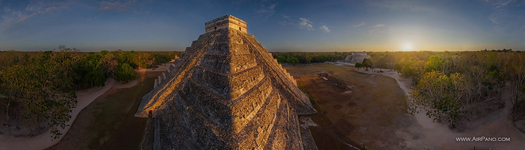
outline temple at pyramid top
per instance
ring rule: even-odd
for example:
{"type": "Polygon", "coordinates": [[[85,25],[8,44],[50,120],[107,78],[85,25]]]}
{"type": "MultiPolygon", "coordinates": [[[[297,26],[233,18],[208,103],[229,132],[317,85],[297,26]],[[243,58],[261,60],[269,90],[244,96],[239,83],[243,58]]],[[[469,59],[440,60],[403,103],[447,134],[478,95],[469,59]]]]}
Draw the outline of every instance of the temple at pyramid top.
{"type": "Polygon", "coordinates": [[[213,20],[205,23],[205,29],[206,33],[219,30],[220,29],[229,28],[234,29],[247,33],[247,23],[244,21],[238,18],[231,15],[226,15],[221,17],[220,17],[213,20]]]}

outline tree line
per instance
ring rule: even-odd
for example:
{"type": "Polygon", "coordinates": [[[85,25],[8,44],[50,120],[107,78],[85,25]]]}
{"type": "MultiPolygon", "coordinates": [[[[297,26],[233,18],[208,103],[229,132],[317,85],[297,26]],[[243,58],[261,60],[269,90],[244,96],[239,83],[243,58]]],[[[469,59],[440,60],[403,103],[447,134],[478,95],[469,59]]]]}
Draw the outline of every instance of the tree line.
{"type": "Polygon", "coordinates": [[[4,114],[6,119],[3,127],[7,127],[13,122],[17,122],[19,126],[31,129],[31,131],[39,132],[46,131],[44,129],[51,129],[53,138],[56,138],[60,136],[59,128],[64,128],[71,117],[69,114],[76,105],[76,91],[82,89],[103,86],[107,78],[112,78],[116,80],[125,82],[133,80],[138,76],[133,69],[140,67],[149,68],[164,63],[168,62],[180,54],[180,52],[144,52],[124,51],[120,50],[114,51],[88,52],[90,53],[81,52],[77,49],[60,46],[57,50],[53,51],[35,52],[18,52],[14,51],[6,52],[0,52],[0,114],[4,114]]]}
{"type": "Polygon", "coordinates": [[[279,63],[299,64],[320,63],[329,61],[344,60],[346,56],[347,55],[351,53],[345,52],[314,52],[316,53],[308,52],[275,52],[271,54],[273,55],[273,56],[279,63]]]}
{"type": "Polygon", "coordinates": [[[459,123],[460,119],[468,120],[470,114],[481,111],[483,105],[487,105],[495,103],[505,103],[500,100],[503,96],[504,88],[510,88],[511,101],[513,105],[513,116],[525,116],[525,52],[506,50],[496,51],[456,52],[389,52],[371,53],[371,58],[365,62],[361,63],[361,65],[366,63],[368,67],[393,69],[401,73],[403,76],[412,78],[414,88],[410,95],[411,107],[413,111],[422,110],[427,111],[427,115],[437,121],[446,123],[452,128],[456,128],[459,123]]]}

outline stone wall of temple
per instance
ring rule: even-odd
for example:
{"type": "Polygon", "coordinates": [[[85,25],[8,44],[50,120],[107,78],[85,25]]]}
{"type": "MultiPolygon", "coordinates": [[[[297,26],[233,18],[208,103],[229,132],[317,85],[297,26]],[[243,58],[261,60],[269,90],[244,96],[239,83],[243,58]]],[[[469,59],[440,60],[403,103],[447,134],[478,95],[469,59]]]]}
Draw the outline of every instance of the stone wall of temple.
{"type": "Polygon", "coordinates": [[[229,28],[241,31],[247,33],[247,23],[240,19],[230,15],[226,15],[205,23],[205,32],[208,33],[214,31],[216,31],[222,29],[229,28]]]}

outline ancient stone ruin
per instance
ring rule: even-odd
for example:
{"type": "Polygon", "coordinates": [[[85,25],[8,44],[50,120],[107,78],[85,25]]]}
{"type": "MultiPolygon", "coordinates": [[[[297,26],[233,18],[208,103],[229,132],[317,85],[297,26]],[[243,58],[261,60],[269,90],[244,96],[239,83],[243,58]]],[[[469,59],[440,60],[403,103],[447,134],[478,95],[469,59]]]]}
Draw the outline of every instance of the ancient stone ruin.
{"type": "Polygon", "coordinates": [[[361,63],[364,59],[368,59],[371,57],[365,52],[352,52],[351,55],[347,55],[345,59],[345,61],[352,63],[361,63]]]}
{"type": "Polygon", "coordinates": [[[300,91],[294,80],[254,37],[247,33],[246,22],[230,15],[227,15],[205,23],[206,33],[202,35],[187,48],[185,52],[164,74],[160,76],[153,90],[144,96],[135,116],[149,118],[141,149],[286,149],[316,149],[308,129],[304,130],[299,127],[298,115],[306,115],[316,113],[307,95],[300,91]]]}

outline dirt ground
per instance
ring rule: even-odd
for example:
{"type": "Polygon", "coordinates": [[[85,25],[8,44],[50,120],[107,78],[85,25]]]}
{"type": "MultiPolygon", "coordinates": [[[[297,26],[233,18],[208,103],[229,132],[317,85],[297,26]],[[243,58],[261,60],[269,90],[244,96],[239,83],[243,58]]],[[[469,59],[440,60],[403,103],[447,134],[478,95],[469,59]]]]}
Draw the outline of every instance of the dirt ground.
{"type": "Polygon", "coordinates": [[[141,74],[139,83],[133,87],[120,89],[111,89],[92,103],[81,112],[75,121],[71,129],[59,143],[49,149],[53,150],[70,149],[138,149],[140,143],[143,135],[146,123],[146,119],[134,117],[134,114],[143,96],[153,88],[153,83],[156,78],[162,72],[150,72],[146,74],[141,74]]]}
{"type": "Polygon", "coordinates": [[[286,66],[287,71],[298,81],[298,85],[302,90],[308,94],[319,113],[311,116],[314,122],[319,125],[310,128],[317,145],[319,149],[356,149],[352,147],[371,149],[403,149],[405,145],[402,138],[397,137],[395,132],[406,126],[409,119],[406,112],[407,107],[404,98],[404,93],[393,78],[377,75],[370,75],[354,71],[354,68],[349,66],[338,66],[330,64],[317,64],[313,65],[286,66]],[[345,83],[350,89],[341,89],[316,74],[321,72],[325,72],[345,83]]]}
{"type": "Polygon", "coordinates": [[[309,95],[319,113],[310,116],[317,126],[309,127],[319,149],[435,149],[439,150],[444,149],[525,149],[525,134],[518,130],[510,118],[510,111],[512,107],[507,88],[504,90],[502,99],[505,103],[503,107],[498,103],[498,109],[478,118],[468,122],[468,128],[462,131],[454,131],[443,124],[435,122],[426,116],[424,111],[409,115],[406,111],[407,106],[404,96],[410,92],[410,81],[401,77],[394,71],[387,70],[383,73],[375,73],[362,70],[357,70],[353,67],[342,64],[334,64],[327,63],[321,64],[289,66],[285,67],[298,82],[299,88],[309,95]],[[328,79],[315,75],[321,72],[326,72],[345,83],[351,90],[338,88],[328,79]],[[456,141],[460,137],[473,138],[485,138],[489,139],[506,138],[511,141],[456,141]]]}

